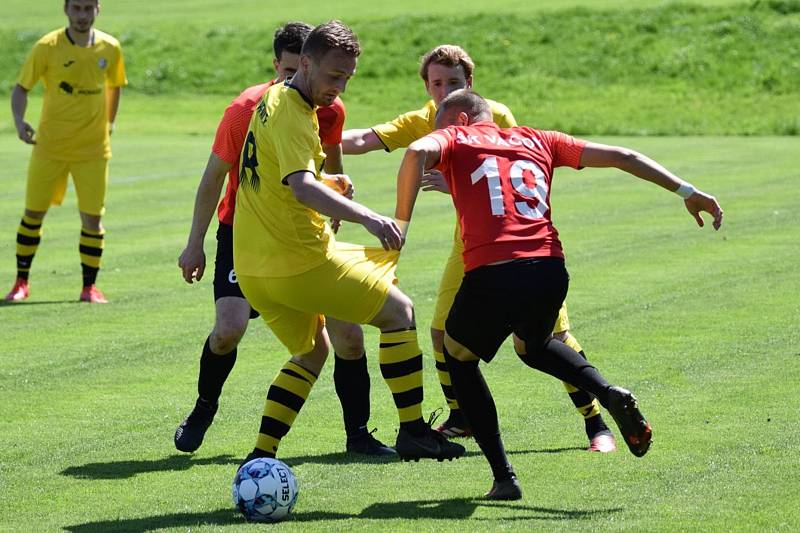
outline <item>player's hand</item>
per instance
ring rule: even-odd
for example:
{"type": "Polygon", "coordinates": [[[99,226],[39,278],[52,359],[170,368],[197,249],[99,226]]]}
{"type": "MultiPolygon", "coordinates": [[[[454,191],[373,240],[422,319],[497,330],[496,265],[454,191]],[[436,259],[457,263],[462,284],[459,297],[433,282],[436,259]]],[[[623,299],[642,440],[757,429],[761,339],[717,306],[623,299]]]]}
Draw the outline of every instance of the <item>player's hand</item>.
{"type": "Polygon", "coordinates": [[[352,200],[354,193],[354,188],[351,180],[347,174],[327,174],[323,173],[321,177],[322,183],[342,195],[352,200]]]}
{"type": "Polygon", "coordinates": [[[446,180],[444,176],[438,170],[432,170],[422,175],[420,184],[423,191],[437,191],[446,194],[450,194],[451,192],[446,180]]]}
{"type": "Polygon", "coordinates": [[[34,145],[36,142],[34,139],[35,130],[33,128],[30,124],[24,121],[20,121],[20,122],[16,124],[16,127],[19,139],[28,144],[34,145]]]}
{"type": "Polygon", "coordinates": [[[205,254],[202,246],[198,247],[187,246],[180,255],[178,261],[178,265],[181,269],[184,280],[190,284],[194,281],[200,281],[204,273],[206,262],[205,254]]]}
{"type": "MultiPolygon", "coordinates": [[[[349,199],[353,199],[355,190],[351,180],[347,174],[324,174],[323,172],[321,181],[327,186],[349,199]]],[[[330,224],[335,235],[341,227],[342,221],[338,219],[331,219],[330,224]]]]}
{"type": "Polygon", "coordinates": [[[366,229],[378,238],[385,250],[401,250],[403,243],[403,239],[402,232],[393,218],[376,215],[363,224],[366,229]]]}
{"type": "Polygon", "coordinates": [[[695,219],[700,228],[704,226],[704,221],[700,214],[701,212],[705,212],[709,214],[713,217],[713,226],[716,231],[721,227],[723,216],[723,211],[716,198],[701,191],[697,190],[688,198],[684,200],[686,208],[695,219]]]}

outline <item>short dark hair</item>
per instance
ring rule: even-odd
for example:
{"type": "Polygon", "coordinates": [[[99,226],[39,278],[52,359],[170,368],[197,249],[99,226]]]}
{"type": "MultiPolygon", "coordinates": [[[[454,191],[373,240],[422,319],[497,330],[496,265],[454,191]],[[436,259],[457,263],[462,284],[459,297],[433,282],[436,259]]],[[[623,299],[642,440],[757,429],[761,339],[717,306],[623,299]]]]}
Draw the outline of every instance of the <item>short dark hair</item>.
{"type": "Polygon", "coordinates": [[[479,94],[469,89],[461,89],[452,92],[439,103],[437,114],[444,114],[452,111],[463,112],[467,114],[471,121],[476,121],[479,119],[491,119],[492,115],[491,109],[487,101],[479,94]]]}
{"type": "Polygon", "coordinates": [[[315,27],[308,36],[302,47],[302,54],[310,56],[313,60],[318,61],[322,59],[326,53],[332,50],[337,49],[353,57],[358,57],[361,53],[361,47],[356,35],[350,28],[340,21],[336,20],[332,20],[315,27]]]}
{"type": "MultiPolygon", "coordinates": [[[[65,0],[64,5],[65,9],[67,7],[70,1],[71,0],[65,0]]],[[[97,5],[99,5],[99,0],[94,0],[94,3],[97,5]]]]}
{"type": "Polygon", "coordinates": [[[304,42],[313,28],[310,24],[298,21],[293,21],[287,23],[275,31],[273,42],[273,48],[276,59],[281,60],[281,55],[284,51],[293,54],[300,54],[304,42]]]}

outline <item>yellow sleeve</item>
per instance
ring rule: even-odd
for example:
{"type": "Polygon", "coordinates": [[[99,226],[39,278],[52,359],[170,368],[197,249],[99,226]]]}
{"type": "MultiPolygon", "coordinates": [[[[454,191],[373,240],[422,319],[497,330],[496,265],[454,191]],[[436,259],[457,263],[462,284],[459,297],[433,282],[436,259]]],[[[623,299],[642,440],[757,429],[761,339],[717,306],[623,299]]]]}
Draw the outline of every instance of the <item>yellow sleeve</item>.
{"type": "Polygon", "coordinates": [[[496,124],[502,128],[516,127],[518,125],[510,109],[502,103],[491,101],[490,106],[492,110],[493,120],[496,124]]]}
{"type": "Polygon", "coordinates": [[[119,87],[126,86],[128,83],[122,51],[120,46],[118,44],[115,48],[115,57],[108,69],[106,75],[106,84],[110,87],[119,87]]]}
{"type": "MultiPolygon", "coordinates": [[[[287,113],[283,115],[287,120],[280,120],[281,116],[273,117],[273,122],[269,127],[261,128],[261,132],[269,131],[272,137],[271,142],[277,162],[281,181],[289,175],[297,172],[306,171],[318,175],[314,155],[321,151],[319,138],[313,128],[312,122],[304,117],[289,117],[287,113]],[[292,118],[296,120],[288,120],[292,118]]],[[[262,142],[259,138],[258,142],[262,142]]]]}
{"type": "Polygon", "coordinates": [[[40,42],[37,42],[29,54],[21,70],[16,83],[27,90],[31,90],[42,76],[45,74],[47,67],[46,55],[47,51],[47,45],[40,42]]]}
{"type": "Polygon", "coordinates": [[[413,142],[431,132],[433,128],[429,124],[424,108],[400,115],[390,122],[374,126],[373,130],[389,152],[399,148],[404,148],[409,146],[413,142]]]}

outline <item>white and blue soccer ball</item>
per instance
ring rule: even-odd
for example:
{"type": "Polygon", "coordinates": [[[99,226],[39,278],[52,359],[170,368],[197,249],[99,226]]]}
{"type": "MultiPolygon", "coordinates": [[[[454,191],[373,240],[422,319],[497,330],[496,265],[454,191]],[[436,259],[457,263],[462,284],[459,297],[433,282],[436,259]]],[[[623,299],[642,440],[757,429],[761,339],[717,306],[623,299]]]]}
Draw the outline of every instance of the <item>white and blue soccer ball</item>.
{"type": "Polygon", "coordinates": [[[299,492],[296,478],[290,468],[284,463],[277,459],[264,457],[254,459],[241,466],[233,481],[232,489],[233,503],[249,521],[264,522],[277,522],[286,518],[293,511],[299,492]]]}

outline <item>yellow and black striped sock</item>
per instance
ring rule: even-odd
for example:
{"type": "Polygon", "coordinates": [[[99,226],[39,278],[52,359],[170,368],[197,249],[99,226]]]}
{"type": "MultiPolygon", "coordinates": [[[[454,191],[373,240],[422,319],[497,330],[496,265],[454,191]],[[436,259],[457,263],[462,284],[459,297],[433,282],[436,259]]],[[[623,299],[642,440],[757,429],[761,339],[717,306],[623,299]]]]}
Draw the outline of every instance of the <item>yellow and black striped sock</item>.
{"type": "Polygon", "coordinates": [[[269,456],[274,458],[281,440],[289,431],[294,421],[305,402],[317,378],[315,374],[289,360],[283,367],[273,381],[269,389],[255,449],[269,456]]]}
{"type": "Polygon", "coordinates": [[[18,229],[16,243],[17,278],[28,279],[32,261],[40,243],[42,234],[42,219],[36,219],[23,215],[18,229]]]}
{"type": "Polygon", "coordinates": [[[379,360],[381,373],[391,392],[399,414],[400,426],[407,429],[413,433],[417,433],[425,426],[422,417],[423,385],[423,376],[422,371],[423,365],[422,354],[418,343],[416,329],[381,333],[380,338],[379,360]]]}
{"type": "Polygon", "coordinates": [[[80,255],[84,288],[95,284],[101,261],[104,244],[104,229],[98,232],[84,228],[82,228],[79,243],[79,251],[80,255]]]}
{"type": "Polygon", "coordinates": [[[444,354],[434,349],[433,352],[435,360],[437,373],[442,391],[445,397],[448,406],[450,410],[459,410],[459,405],[454,393],[448,368],[446,364],[444,354]]]}
{"type": "MultiPolygon", "coordinates": [[[[608,430],[601,416],[599,401],[591,394],[577,388],[566,382],[562,382],[574,406],[584,419],[585,422],[587,435],[591,438],[601,431],[608,430]]],[[[568,332],[563,342],[577,352],[586,360],[586,355],[577,339],[568,332]]]]}

